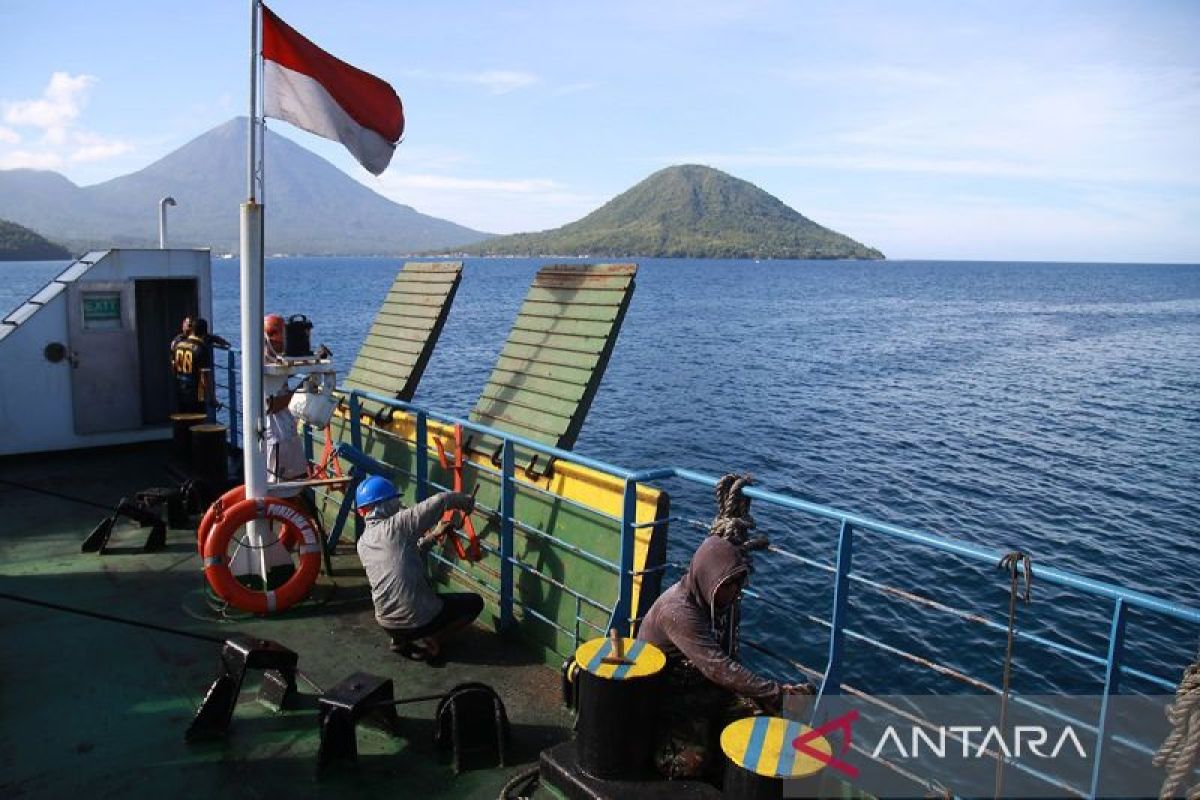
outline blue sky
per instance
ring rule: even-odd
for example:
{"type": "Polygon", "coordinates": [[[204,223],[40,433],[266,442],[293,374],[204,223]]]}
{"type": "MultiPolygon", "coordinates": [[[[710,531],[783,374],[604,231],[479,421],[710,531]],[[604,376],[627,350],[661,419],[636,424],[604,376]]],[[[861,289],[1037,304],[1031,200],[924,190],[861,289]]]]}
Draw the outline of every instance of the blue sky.
{"type": "MultiPolygon", "coordinates": [[[[812,219],[900,258],[1200,262],[1200,2],[966,2],[530,2],[386,2],[278,0],[269,5],[285,20],[329,51],[391,82],[404,100],[408,122],[405,138],[386,173],[375,179],[338,147],[280,122],[269,123],[380,193],[419,210],[487,231],[504,233],[555,227],[580,217],[662,166],[701,162],[753,182],[812,219]]],[[[246,109],[247,1],[168,2],[0,0],[0,168],[27,166],[58,170],[83,186],[135,170],[246,109]]]]}

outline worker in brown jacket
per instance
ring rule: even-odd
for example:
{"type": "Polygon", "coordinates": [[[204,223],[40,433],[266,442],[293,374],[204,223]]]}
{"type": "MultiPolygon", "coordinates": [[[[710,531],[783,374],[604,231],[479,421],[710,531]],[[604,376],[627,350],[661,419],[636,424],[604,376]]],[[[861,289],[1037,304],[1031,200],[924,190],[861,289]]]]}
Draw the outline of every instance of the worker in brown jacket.
{"type": "Polygon", "coordinates": [[[756,674],[739,663],[722,648],[718,631],[720,619],[734,606],[749,575],[749,563],[742,548],[719,536],[709,536],[698,548],[684,576],[657,599],[643,621],[636,637],[662,648],[668,659],[668,688],[656,761],[659,770],[669,777],[697,777],[705,772],[715,740],[725,722],[759,711],[779,712],[785,695],[811,693],[809,684],[784,684],[756,674]]]}

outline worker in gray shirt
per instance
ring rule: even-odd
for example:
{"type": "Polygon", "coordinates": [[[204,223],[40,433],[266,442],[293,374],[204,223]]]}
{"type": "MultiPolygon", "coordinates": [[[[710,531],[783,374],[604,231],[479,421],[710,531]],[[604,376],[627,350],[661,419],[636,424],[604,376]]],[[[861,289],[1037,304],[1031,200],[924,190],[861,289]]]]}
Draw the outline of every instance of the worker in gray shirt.
{"type": "Polygon", "coordinates": [[[358,486],[355,497],[358,514],[366,520],[365,530],[356,545],[370,584],[377,622],[391,637],[393,651],[411,659],[429,661],[439,659],[442,642],[448,635],[474,621],[483,609],[482,597],[472,593],[436,593],[426,577],[424,555],[445,533],[445,527],[433,530],[447,509],[454,509],[468,515],[474,508],[473,496],[446,491],[408,508],[402,505],[396,485],[382,476],[370,476],[358,486]]]}

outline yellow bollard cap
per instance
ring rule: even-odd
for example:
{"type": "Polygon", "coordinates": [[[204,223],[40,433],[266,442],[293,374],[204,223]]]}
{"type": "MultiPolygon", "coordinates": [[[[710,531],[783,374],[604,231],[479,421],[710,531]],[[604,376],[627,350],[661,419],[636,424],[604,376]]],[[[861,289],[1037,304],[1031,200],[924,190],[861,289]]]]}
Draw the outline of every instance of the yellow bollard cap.
{"type": "MultiPolygon", "coordinates": [[[[798,778],[813,775],[827,764],[818,759],[798,751],[793,744],[796,738],[810,731],[811,727],[795,721],[777,717],[759,716],[738,720],[726,726],[721,734],[720,743],[725,755],[735,764],[760,776],[780,778],[798,778]]],[[[828,755],[833,752],[828,740],[823,737],[817,737],[807,742],[808,747],[828,755]]]]}
{"type": "Polygon", "coordinates": [[[594,639],[581,644],[575,654],[575,660],[580,668],[600,678],[619,680],[646,677],[657,674],[664,669],[666,662],[665,654],[654,645],[642,640],[626,638],[621,639],[623,658],[628,664],[604,664],[604,658],[614,656],[612,642],[608,637],[594,639]]]}

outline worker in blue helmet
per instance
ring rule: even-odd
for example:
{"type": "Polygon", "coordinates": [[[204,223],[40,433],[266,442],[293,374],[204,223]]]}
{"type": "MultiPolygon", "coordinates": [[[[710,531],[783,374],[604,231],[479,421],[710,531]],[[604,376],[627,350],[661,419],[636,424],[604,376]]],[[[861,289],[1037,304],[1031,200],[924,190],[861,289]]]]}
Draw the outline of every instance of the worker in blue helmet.
{"type": "Polygon", "coordinates": [[[377,623],[389,634],[393,651],[413,660],[434,661],[441,659],[442,643],[447,636],[473,622],[483,610],[482,597],[472,593],[436,593],[426,578],[423,554],[445,535],[446,529],[438,524],[449,508],[469,515],[474,509],[473,496],[464,493],[444,492],[408,508],[402,505],[397,487],[383,476],[369,476],[357,488],[355,497],[357,512],[367,522],[356,549],[369,579],[377,623]]]}

